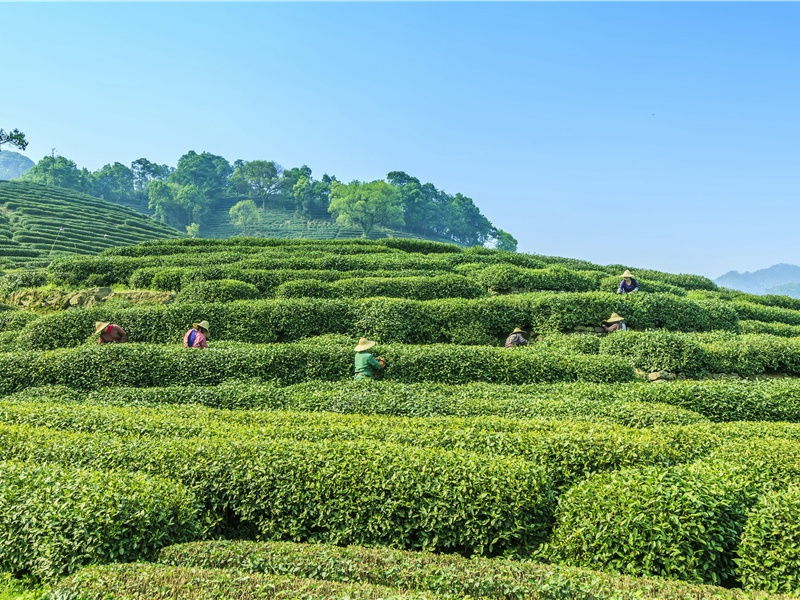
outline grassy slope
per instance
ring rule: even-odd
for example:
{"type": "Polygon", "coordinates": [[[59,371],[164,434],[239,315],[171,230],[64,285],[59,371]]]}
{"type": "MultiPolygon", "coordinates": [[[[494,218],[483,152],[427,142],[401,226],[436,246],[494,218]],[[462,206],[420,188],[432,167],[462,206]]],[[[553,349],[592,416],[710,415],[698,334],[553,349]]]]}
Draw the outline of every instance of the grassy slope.
{"type": "Polygon", "coordinates": [[[173,228],[153,221],[146,216],[131,209],[80,193],[26,182],[4,181],[0,183],[0,260],[14,265],[47,262],[54,256],[76,254],[95,254],[109,247],[129,245],[148,240],[180,237],[180,233],[173,228]]]}

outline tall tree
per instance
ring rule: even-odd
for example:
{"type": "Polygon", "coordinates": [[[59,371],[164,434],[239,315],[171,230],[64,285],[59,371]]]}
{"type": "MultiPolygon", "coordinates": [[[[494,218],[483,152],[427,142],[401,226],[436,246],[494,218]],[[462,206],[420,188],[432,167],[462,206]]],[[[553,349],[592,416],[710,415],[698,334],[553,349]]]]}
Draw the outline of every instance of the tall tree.
{"type": "Polygon", "coordinates": [[[384,181],[379,180],[367,183],[354,181],[347,185],[336,182],[331,183],[329,212],[335,215],[337,223],[345,225],[354,225],[362,228],[362,237],[367,237],[377,225],[388,227],[400,226],[404,224],[400,193],[391,185],[384,181]]]}
{"type": "Polygon", "coordinates": [[[147,187],[150,181],[157,180],[166,180],[173,169],[166,165],[159,165],[150,161],[145,158],[140,158],[131,162],[131,169],[133,181],[134,192],[140,196],[147,197],[147,187]]]}
{"type": "Polygon", "coordinates": [[[176,184],[163,181],[155,180],[148,186],[149,208],[154,211],[154,218],[159,221],[177,228],[182,228],[191,222],[191,208],[184,205],[178,200],[178,194],[182,187],[176,184]]]}
{"type": "Polygon", "coordinates": [[[24,134],[15,128],[16,129],[6,132],[2,129],[0,129],[0,152],[2,149],[2,144],[9,144],[23,151],[27,148],[28,144],[24,134]]]}
{"type": "Polygon", "coordinates": [[[228,178],[232,172],[230,164],[222,157],[205,152],[198,154],[194,151],[190,151],[179,159],[177,168],[169,176],[168,181],[184,186],[193,185],[212,203],[218,201],[222,196],[228,185],[228,178]]]}
{"type": "Polygon", "coordinates": [[[494,240],[494,245],[496,249],[512,252],[517,252],[518,241],[510,234],[501,229],[498,228],[493,231],[492,236],[494,240]]]}
{"type": "Polygon", "coordinates": [[[93,190],[94,195],[109,201],[121,204],[130,204],[133,200],[134,191],[133,182],[133,174],[130,168],[116,161],[113,165],[108,164],[92,174],[93,190]]]}
{"type": "Polygon", "coordinates": [[[253,200],[248,199],[236,203],[229,211],[231,223],[242,230],[243,236],[252,235],[260,221],[260,217],[257,206],[253,200]]]}
{"type": "Polygon", "coordinates": [[[85,169],[78,169],[76,163],[64,157],[53,154],[44,157],[19,179],[47,185],[60,187],[91,194],[93,192],[92,187],[91,174],[85,169]]]}
{"type": "Polygon", "coordinates": [[[310,219],[328,217],[328,213],[330,186],[331,178],[325,175],[321,181],[314,181],[302,174],[293,187],[293,194],[295,202],[295,211],[297,215],[310,219]]]}
{"type": "Polygon", "coordinates": [[[244,163],[235,170],[230,178],[230,184],[238,194],[253,196],[262,202],[262,210],[266,210],[267,201],[277,197],[281,191],[281,175],[284,169],[272,161],[257,160],[244,163]]]}

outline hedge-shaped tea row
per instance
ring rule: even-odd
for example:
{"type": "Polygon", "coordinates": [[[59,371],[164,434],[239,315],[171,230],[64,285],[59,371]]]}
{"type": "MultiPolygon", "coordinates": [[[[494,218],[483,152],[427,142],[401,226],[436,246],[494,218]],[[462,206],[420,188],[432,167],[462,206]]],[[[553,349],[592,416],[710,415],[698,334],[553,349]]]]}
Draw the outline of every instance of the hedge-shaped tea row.
{"type": "Polygon", "coordinates": [[[542,467],[517,458],[495,457],[490,461],[477,454],[363,441],[296,442],[284,439],[232,440],[228,438],[148,438],[146,445],[138,437],[65,432],[24,426],[0,426],[0,456],[6,459],[42,462],[46,461],[105,470],[124,469],[172,478],[190,489],[205,508],[204,516],[211,532],[247,538],[390,545],[397,547],[486,554],[507,552],[524,556],[545,541],[555,500],[552,484],[542,467]]]}
{"type": "Polygon", "coordinates": [[[20,333],[21,348],[48,349],[82,344],[93,334],[95,321],[112,321],[127,330],[129,341],[162,343],[179,341],[190,324],[206,318],[210,323],[212,340],[233,340],[258,343],[294,341],[316,334],[343,333],[356,338],[366,336],[382,342],[480,344],[499,345],[515,326],[537,333],[549,333],[582,325],[595,325],[615,311],[626,316],[631,326],[641,329],[667,326],[684,331],[702,331],[710,329],[737,330],[738,322],[734,312],[724,306],[703,304],[670,295],[657,294],[623,297],[599,292],[554,294],[544,293],[506,297],[420,301],[392,298],[374,298],[345,300],[323,299],[284,299],[128,308],[101,307],[64,311],[34,321],[20,333]]]}
{"type": "Polygon", "coordinates": [[[423,300],[446,298],[477,298],[486,296],[486,289],[482,285],[463,276],[454,274],[446,274],[428,277],[349,278],[328,282],[310,279],[287,281],[276,288],[275,296],[279,298],[366,298],[377,296],[423,300]]]}
{"type": "Polygon", "coordinates": [[[725,373],[752,376],[770,372],[781,372],[792,375],[800,375],[800,338],[785,338],[763,334],[705,337],[673,332],[647,332],[627,331],[608,336],[601,341],[600,354],[626,357],[635,367],[649,371],[664,370],[691,376],[700,376],[712,373],[725,373]]]}
{"type": "Polygon", "coordinates": [[[4,460],[0,465],[0,545],[0,566],[5,571],[20,575],[28,575],[37,580],[52,580],[87,564],[120,560],[152,559],[161,546],[199,538],[201,531],[195,498],[182,485],[156,477],[133,473],[99,471],[51,464],[26,464],[4,460]]]}
{"type": "Polygon", "coordinates": [[[592,274],[587,274],[570,270],[557,266],[541,269],[533,269],[507,264],[493,264],[474,272],[473,275],[484,287],[489,288],[498,293],[545,290],[584,292],[597,290],[599,285],[599,277],[592,274]]]}
{"type": "Polygon", "coordinates": [[[732,290],[724,289],[720,289],[716,291],[702,291],[698,290],[689,292],[689,295],[700,298],[708,298],[730,300],[735,300],[762,305],[787,309],[791,309],[796,311],[800,310],[800,299],[782,295],[758,295],[732,290]]]}
{"type": "MultiPolygon", "coordinates": [[[[589,384],[581,382],[566,384],[509,385],[476,383],[459,385],[433,383],[407,384],[388,381],[372,382],[368,381],[316,381],[289,386],[228,382],[215,386],[188,385],[144,388],[116,387],[84,392],[63,386],[32,387],[6,398],[26,401],[61,402],[118,403],[124,405],[196,404],[219,409],[258,409],[348,413],[419,417],[444,416],[496,416],[510,418],[574,419],[606,422],[632,427],[652,427],[658,425],[684,425],[708,421],[696,412],[648,398],[646,402],[618,400],[620,385],[589,384]]],[[[627,383],[623,389],[659,389],[667,386],[627,383]]],[[[791,420],[780,417],[791,413],[791,408],[776,410],[777,420],[791,420]]],[[[795,420],[800,421],[800,413],[794,413],[795,420]]],[[[690,403],[695,394],[687,394],[690,403]]]]}
{"type": "Polygon", "coordinates": [[[0,332],[5,332],[18,331],[24,329],[25,326],[39,318],[39,315],[30,311],[20,310],[6,310],[4,311],[0,311],[0,332]]]}
{"type": "Polygon", "coordinates": [[[740,579],[745,588],[766,590],[772,592],[794,594],[800,593],[800,488],[796,485],[786,490],[764,494],[756,506],[752,509],[742,532],[737,561],[740,579]]]}
{"type": "Polygon", "coordinates": [[[658,598],[663,600],[765,598],[766,594],[745,594],[740,590],[706,586],[694,586],[681,582],[652,578],[634,578],[581,569],[526,561],[500,560],[475,557],[470,559],[451,554],[446,555],[381,548],[341,547],[324,544],[299,544],[287,542],[240,542],[217,541],[180,544],[161,549],[158,562],[171,566],[227,569],[237,572],[275,574],[292,573],[297,576],[344,582],[357,581],[378,585],[469,598],[484,598],[502,600],[561,600],[565,598],[580,600],[639,600],[643,598],[658,598]]]}
{"type": "Polygon", "coordinates": [[[184,286],[194,283],[225,279],[234,279],[254,285],[266,297],[272,296],[278,286],[288,281],[308,279],[326,282],[347,278],[376,277],[432,277],[444,273],[439,270],[428,271],[412,270],[360,270],[343,272],[331,270],[289,270],[285,269],[273,270],[244,269],[228,265],[212,265],[201,267],[153,267],[137,269],[130,277],[129,284],[131,288],[150,288],[162,291],[181,291],[184,286]]]}
{"type": "Polygon", "coordinates": [[[744,333],[762,333],[785,337],[800,337],[800,325],[791,325],[775,322],[765,322],[754,320],[740,320],[741,330],[744,333]]]}
{"type": "Polygon", "coordinates": [[[794,440],[767,437],[759,439],[753,438],[719,446],[708,456],[693,464],[664,469],[647,467],[597,475],[575,485],[560,498],[552,540],[544,554],[572,565],[586,565],[631,574],[652,574],[691,581],[730,585],[742,579],[735,558],[741,534],[747,523],[749,512],[762,494],[787,488],[800,474],[800,445],[794,440]]]}
{"type": "Polygon", "coordinates": [[[762,305],[748,302],[738,301],[733,301],[731,304],[735,309],[741,319],[755,320],[765,322],[783,323],[783,324],[796,326],[800,325],[800,310],[796,310],[762,305]]]}
{"type": "MultiPolygon", "coordinates": [[[[111,382],[121,386],[146,387],[160,385],[217,384],[231,378],[281,382],[287,384],[305,381],[352,379],[353,373],[353,352],[351,347],[305,343],[288,344],[238,344],[220,345],[201,351],[175,346],[132,344],[93,346],[42,352],[30,351],[0,353],[0,395],[33,386],[63,384],[85,390],[97,389],[111,382]]],[[[626,360],[607,357],[561,354],[534,349],[514,352],[499,348],[435,345],[424,346],[390,345],[380,347],[390,365],[386,379],[403,382],[434,381],[444,383],[465,383],[476,381],[495,383],[525,383],[567,381],[623,382],[634,379],[634,371],[626,360]]]]}
{"type": "Polygon", "coordinates": [[[640,464],[674,465],[689,461],[708,452],[720,441],[708,431],[687,432],[679,428],[664,428],[656,431],[627,428],[603,423],[548,421],[523,421],[489,417],[471,418],[414,418],[266,411],[238,411],[220,414],[210,409],[181,407],[135,408],[84,405],[76,412],[74,404],[43,404],[39,402],[6,402],[0,408],[0,422],[10,425],[27,425],[73,431],[154,437],[182,437],[227,438],[238,440],[261,438],[314,442],[371,440],[381,442],[523,458],[545,467],[556,485],[561,486],[591,473],[640,464]]]}
{"type": "Polygon", "coordinates": [[[390,588],[355,582],[340,583],[314,579],[305,579],[292,575],[243,574],[235,571],[219,569],[173,567],[154,564],[139,563],[135,564],[115,564],[85,568],[54,586],[50,591],[49,598],[61,600],[119,600],[137,598],[152,600],[246,600],[339,598],[353,600],[432,600],[449,597],[390,588]]]}

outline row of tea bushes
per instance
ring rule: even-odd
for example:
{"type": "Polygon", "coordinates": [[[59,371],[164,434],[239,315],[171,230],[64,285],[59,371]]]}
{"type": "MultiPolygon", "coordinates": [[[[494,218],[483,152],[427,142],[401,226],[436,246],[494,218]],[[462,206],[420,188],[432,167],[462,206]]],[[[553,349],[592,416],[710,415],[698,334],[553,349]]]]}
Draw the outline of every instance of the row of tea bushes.
{"type": "Polygon", "coordinates": [[[501,600],[524,600],[535,598],[542,600],[640,600],[644,598],[658,598],[663,600],[767,598],[767,594],[755,593],[746,594],[740,590],[694,585],[657,578],[635,578],[564,566],[477,557],[469,559],[460,556],[413,552],[384,548],[340,547],[324,544],[300,544],[285,542],[234,542],[222,541],[181,544],[167,547],[160,552],[159,562],[168,566],[228,569],[234,572],[280,574],[291,573],[303,577],[342,582],[357,581],[396,588],[421,591],[464,598],[483,598],[501,600]]]}
{"type": "Polygon", "coordinates": [[[137,435],[148,438],[171,437],[290,440],[311,442],[371,440],[380,442],[478,453],[482,455],[519,457],[545,467],[554,484],[560,487],[592,473],[637,465],[673,465],[690,461],[705,454],[719,444],[719,439],[709,430],[691,431],[679,428],[633,429],[610,424],[564,421],[524,421],[487,417],[465,419],[452,417],[414,418],[288,412],[250,411],[220,412],[200,407],[179,407],[137,408],[84,405],[77,412],[73,403],[6,402],[0,408],[0,422],[9,425],[25,425],[70,431],[122,435],[137,435]]]}
{"type": "Polygon", "coordinates": [[[331,282],[343,279],[374,277],[386,278],[401,277],[433,277],[447,273],[439,270],[366,270],[346,271],[324,270],[296,270],[284,269],[270,270],[244,269],[228,265],[213,265],[201,267],[153,267],[136,269],[127,283],[133,288],[150,288],[160,291],[181,291],[185,286],[199,282],[207,282],[224,279],[231,279],[255,285],[262,297],[272,297],[280,285],[287,282],[299,280],[313,280],[323,282],[331,282]]]}
{"type": "Polygon", "coordinates": [[[795,439],[762,437],[737,440],[719,446],[706,457],[692,464],[663,469],[647,467],[600,474],[578,483],[560,498],[552,540],[543,553],[555,560],[630,574],[650,574],[693,581],[728,585],[739,583],[776,590],[797,590],[798,557],[796,550],[799,540],[796,527],[777,533],[771,528],[797,513],[791,494],[800,471],[800,443],[795,439]],[[784,516],[776,515],[773,507],[776,493],[788,500],[784,516]],[[775,536],[771,545],[756,545],[755,540],[775,536]],[[748,538],[750,542],[742,548],[739,541],[748,538]]]}
{"type": "Polygon", "coordinates": [[[785,337],[800,337],[800,325],[792,325],[776,322],[765,322],[754,320],[740,320],[741,330],[744,333],[762,333],[785,337]]]}
{"type": "Polygon", "coordinates": [[[89,567],[60,582],[51,589],[48,598],[52,600],[129,600],[133,598],[152,600],[249,600],[338,598],[352,600],[429,600],[452,598],[448,595],[440,596],[355,582],[333,582],[287,575],[244,574],[240,572],[221,569],[175,567],[153,564],[137,563],[133,564],[117,564],[89,567]]]}
{"type": "MultiPolygon", "coordinates": [[[[84,390],[98,389],[112,382],[121,386],[142,387],[191,384],[214,385],[230,379],[249,379],[287,384],[309,381],[351,379],[353,375],[353,348],[330,344],[301,343],[288,344],[220,344],[206,350],[144,344],[97,345],[43,352],[31,351],[0,353],[0,395],[35,386],[61,384],[84,390]]],[[[380,348],[390,365],[385,379],[409,383],[428,381],[453,384],[477,381],[505,384],[566,381],[622,382],[634,379],[634,371],[627,360],[603,356],[567,355],[534,349],[516,352],[500,348],[441,345],[385,345],[380,348]]]]}
{"type": "MultiPolygon", "coordinates": [[[[31,387],[6,397],[6,401],[71,402],[149,406],[194,404],[220,409],[289,410],[311,412],[332,412],[347,414],[373,414],[414,417],[455,416],[465,417],[494,416],[518,419],[555,419],[592,421],[617,424],[632,427],[651,427],[659,425],[684,425],[707,422],[707,418],[694,411],[649,399],[645,402],[620,400],[619,385],[588,384],[584,383],[559,384],[511,385],[474,383],[458,385],[434,383],[416,384],[366,380],[329,382],[317,381],[285,386],[269,383],[245,383],[229,380],[217,386],[190,385],[137,388],[112,387],[86,392],[63,386],[31,387]]],[[[628,383],[624,388],[643,389],[643,384],[628,383]]]]}
{"type": "Polygon", "coordinates": [[[556,497],[552,483],[544,468],[519,458],[497,457],[490,461],[475,453],[365,441],[298,442],[289,440],[210,438],[148,438],[146,445],[136,436],[68,432],[20,426],[0,426],[0,457],[11,460],[45,462],[103,470],[125,469],[177,480],[191,490],[204,508],[203,517],[210,534],[252,539],[282,539],[343,544],[388,545],[396,547],[483,554],[507,553],[525,556],[546,540],[556,497]]]}
{"type": "Polygon", "coordinates": [[[600,354],[627,358],[637,368],[647,371],[657,371],[662,370],[694,377],[717,373],[725,373],[748,377],[771,372],[778,372],[791,375],[800,375],[800,338],[786,338],[763,334],[724,335],[706,336],[664,331],[654,332],[624,331],[606,337],[601,341],[600,354]]]}
{"type": "Polygon", "coordinates": [[[51,349],[82,344],[93,334],[95,321],[112,321],[125,329],[131,342],[178,342],[192,323],[204,319],[210,322],[212,340],[233,340],[259,343],[292,341],[320,334],[347,334],[357,339],[364,336],[383,342],[426,344],[444,342],[466,345],[499,345],[516,326],[535,333],[551,333],[579,326],[598,324],[614,311],[626,316],[631,326],[640,329],[668,327],[682,331],[737,330],[739,326],[735,312],[721,305],[707,305],[671,295],[656,294],[624,297],[598,292],[588,293],[545,293],[472,299],[457,298],[421,301],[392,298],[373,298],[345,300],[300,298],[195,304],[181,303],[167,306],[126,308],[100,307],[64,311],[35,320],[20,333],[20,347],[32,349],[51,349]]]}
{"type": "Polygon", "coordinates": [[[454,274],[446,274],[429,277],[390,277],[386,278],[372,277],[348,278],[330,282],[307,279],[288,281],[278,286],[274,295],[279,298],[367,298],[375,296],[429,300],[443,298],[479,298],[487,295],[486,290],[482,285],[463,276],[454,274]]]}
{"type": "Polygon", "coordinates": [[[719,289],[715,291],[706,291],[696,290],[688,292],[690,297],[712,299],[734,300],[749,303],[800,311],[800,299],[782,295],[758,295],[727,289],[719,289]]]}
{"type": "Polygon", "coordinates": [[[121,471],[110,472],[46,463],[34,464],[3,460],[0,464],[0,563],[3,571],[40,580],[53,580],[84,565],[101,562],[153,559],[158,549],[165,545],[198,539],[202,532],[196,499],[182,485],[158,477],[121,471]]]}

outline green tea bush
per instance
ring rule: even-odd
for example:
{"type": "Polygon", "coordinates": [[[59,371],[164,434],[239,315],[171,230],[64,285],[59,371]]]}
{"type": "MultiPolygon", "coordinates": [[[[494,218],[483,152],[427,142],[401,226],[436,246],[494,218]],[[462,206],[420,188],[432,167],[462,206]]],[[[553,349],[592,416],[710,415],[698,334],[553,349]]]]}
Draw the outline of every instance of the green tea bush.
{"type": "Polygon", "coordinates": [[[796,485],[788,489],[763,495],[756,506],[749,513],[741,537],[737,562],[739,579],[746,589],[755,589],[778,593],[797,594],[800,590],[800,488],[796,485]]]}
{"type": "MultiPolygon", "coordinates": [[[[339,380],[353,378],[353,352],[351,347],[317,345],[308,343],[251,345],[245,344],[217,345],[201,351],[176,346],[162,346],[129,343],[83,347],[43,352],[28,351],[0,354],[0,371],[5,375],[0,381],[0,393],[8,393],[31,386],[61,384],[85,390],[97,389],[112,381],[121,386],[145,387],[157,385],[216,384],[232,378],[251,378],[288,384],[311,380],[339,380]]],[[[386,379],[403,382],[432,381],[444,383],[468,383],[474,381],[501,383],[524,383],[583,380],[599,382],[628,381],[634,378],[633,368],[625,361],[609,357],[558,354],[534,350],[510,351],[500,348],[491,348],[439,345],[421,346],[405,345],[381,346],[381,351],[390,364],[386,379]]]]}
{"type": "Polygon", "coordinates": [[[419,300],[429,300],[439,298],[477,298],[486,295],[486,291],[477,283],[460,275],[447,274],[430,277],[403,277],[381,278],[377,277],[351,278],[328,282],[312,280],[300,280],[288,281],[278,286],[274,296],[281,298],[304,297],[331,298],[366,298],[376,296],[408,298],[419,300]]]}
{"type": "Polygon", "coordinates": [[[341,583],[311,579],[304,579],[291,575],[244,574],[232,570],[175,567],[142,563],[130,564],[114,564],[86,568],[59,582],[50,590],[49,598],[56,600],[110,600],[127,598],[145,598],[152,600],[259,600],[295,598],[343,598],[355,600],[393,600],[398,599],[433,600],[436,596],[354,582],[341,583]]]}
{"type": "Polygon", "coordinates": [[[454,244],[442,243],[416,239],[400,238],[387,238],[378,240],[374,244],[379,244],[390,248],[408,252],[428,254],[435,253],[459,253],[464,252],[462,248],[454,244]]]}
{"type": "MultiPolygon", "coordinates": [[[[147,286],[160,291],[177,291],[181,290],[182,284],[182,277],[185,270],[180,267],[173,267],[169,268],[161,268],[154,272],[149,285],[147,286]]],[[[137,278],[134,277],[143,270],[139,269],[131,275],[131,286],[140,287],[133,283],[142,283],[141,277],[137,278]]]]}
{"type": "Polygon", "coordinates": [[[597,289],[597,278],[556,266],[544,269],[533,269],[506,264],[494,264],[488,266],[477,273],[476,277],[481,284],[497,293],[502,293],[543,290],[574,291],[572,292],[591,291],[597,289]]]}
{"type": "Polygon", "coordinates": [[[183,286],[175,298],[175,302],[182,303],[205,303],[228,302],[239,300],[246,300],[258,298],[261,294],[256,286],[240,281],[228,279],[197,282],[183,286]]]}
{"type": "Polygon", "coordinates": [[[6,571],[29,575],[38,580],[52,580],[87,564],[120,560],[152,559],[159,548],[169,544],[196,539],[201,532],[196,499],[182,485],[156,477],[118,471],[114,473],[52,464],[26,464],[5,460],[0,465],[0,529],[4,534],[0,543],[0,566],[6,571]]]}
{"type": "Polygon", "coordinates": [[[505,553],[527,555],[545,540],[554,504],[554,489],[543,468],[518,458],[496,457],[490,461],[478,454],[367,441],[298,442],[285,439],[179,438],[149,438],[145,445],[138,437],[65,432],[21,426],[0,426],[0,455],[23,461],[50,462],[105,470],[124,469],[176,479],[193,492],[204,507],[203,517],[210,535],[228,535],[251,539],[282,539],[343,544],[391,545],[396,547],[482,554],[505,553]]]}
{"type": "Polygon", "coordinates": [[[800,325],[800,310],[767,306],[750,302],[735,300],[731,303],[741,319],[781,323],[795,326],[800,325]]]}
{"type": "MultiPolygon", "coordinates": [[[[693,411],[648,399],[644,402],[624,401],[618,384],[589,384],[581,382],[562,384],[509,385],[476,383],[457,385],[432,383],[410,384],[387,381],[375,382],[367,381],[315,381],[286,386],[268,383],[247,383],[227,381],[217,386],[189,385],[139,388],[113,387],[84,393],[65,386],[32,387],[6,397],[6,401],[45,402],[77,402],[82,400],[89,403],[148,406],[193,404],[222,409],[258,409],[422,417],[441,416],[475,417],[494,416],[516,419],[546,419],[587,420],[636,427],[652,427],[660,425],[683,425],[708,422],[708,419],[693,411]]],[[[629,383],[623,388],[654,389],[660,387],[629,383]]]]}
{"type": "Polygon", "coordinates": [[[180,567],[229,569],[234,572],[280,574],[291,573],[299,577],[312,577],[319,580],[348,582],[357,581],[394,588],[422,591],[463,598],[488,598],[500,600],[562,600],[566,598],[585,600],[640,600],[644,598],[658,598],[663,600],[765,598],[766,594],[745,594],[740,590],[708,586],[694,586],[681,582],[655,578],[635,578],[557,565],[547,565],[535,562],[479,558],[466,559],[460,556],[405,551],[386,548],[339,547],[325,544],[298,544],[286,542],[237,542],[222,541],[181,544],[164,548],[159,555],[159,563],[180,567]]]}
{"type": "Polygon", "coordinates": [[[740,323],[742,333],[761,333],[785,337],[800,337],[800,325],[789,325],[784,323],[770,322],[769,323],[755,320],[742,320],[740,323]]]}
{"type": "Polygon", "coordinates": [[[714,291],[720,289],[713,281],[706,277],[697,275],[685,274],[673,274],[657,271],[645,269],[635,269],[634,274],[639,278],[656,281],[683,288],[687,290],[705,290],[714,291]]]}
{"type": "Polygon", "coordinates": [[[40,317],[38,314],[27,310],[12,310],[0,310],[0,332],[15,332],[21,330],[27,325],[40,317]]]}
{"type": "Polygon", "coordinates": [[[718,462],[701,465],[687,465],[667,469],[648,467],[606,473],[589,478],[570,489],[560,499],[551,545],[547,550],[552,558],[571,565],[596,568],[631,575],[654,575],[697,583],[732,584],[736,577],[735,552],[748,509],[758,498],[758,490],[746,468],[739,468],[718,462]]]}
{"type": "Polygon", "coordinates": [[[149,408],[84,405],[76,412],[74,403],[43,405],[41,401],[25,402],[7,400],[0,408],[0,422],[10,425],[29,425],[63,430],[147,437],[187,437],[249,439],[261,436],[271,440],[288,439],[307,442],[372,440],[378,442],[472,452],[493,456],[517,456],[544,467],[555,486],[560,487],[592,473],[641,464],[675,465],[695,459],[720,443],[711,432],[699,430],[687,434],[683,429],[635,430],[605,423],[549,421],[523,421],[489,417],[471,418],[416,418],[261,411],[227,414],[200,407],[163,406],[149,408]]]}

